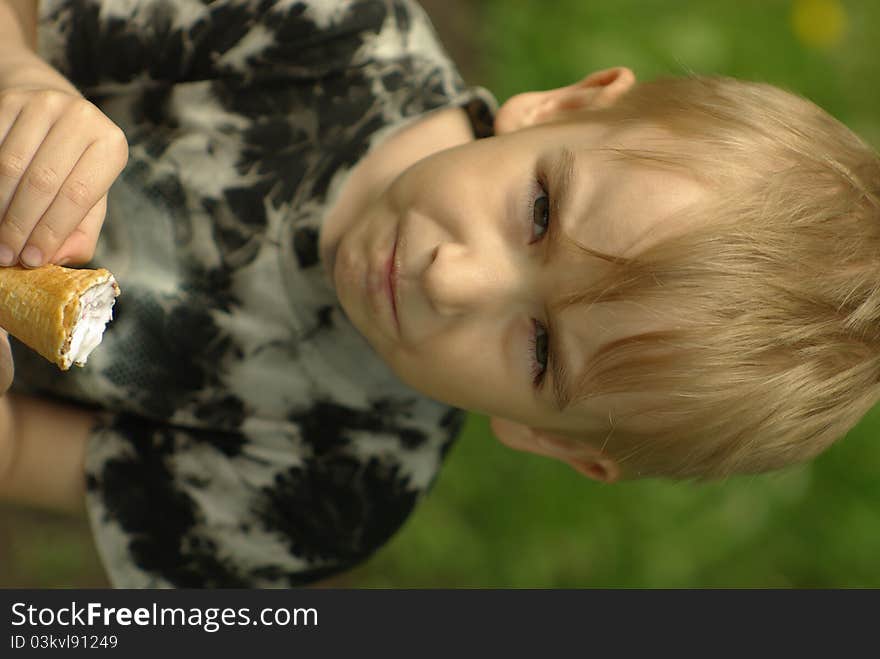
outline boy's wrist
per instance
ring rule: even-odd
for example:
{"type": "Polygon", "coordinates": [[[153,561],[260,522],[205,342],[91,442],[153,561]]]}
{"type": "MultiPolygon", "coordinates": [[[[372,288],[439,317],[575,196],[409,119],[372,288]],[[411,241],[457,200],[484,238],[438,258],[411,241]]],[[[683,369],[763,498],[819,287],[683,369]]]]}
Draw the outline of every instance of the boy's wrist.
{"type": "Polygon", "coordinates": [[[80,95],[79,90],[60,73],[43,60],[35,53],[26,49],[13,47],[0,47],[0,92],[11,88],[50,89],[80,95]]]}
{"type": "Polygon", "coordinates": [[[26,48],[32,51],[36,51],[37,37],[38,3],[36,0],[0,0],[0,43],[10,44],[15,47],[26,48]]]}

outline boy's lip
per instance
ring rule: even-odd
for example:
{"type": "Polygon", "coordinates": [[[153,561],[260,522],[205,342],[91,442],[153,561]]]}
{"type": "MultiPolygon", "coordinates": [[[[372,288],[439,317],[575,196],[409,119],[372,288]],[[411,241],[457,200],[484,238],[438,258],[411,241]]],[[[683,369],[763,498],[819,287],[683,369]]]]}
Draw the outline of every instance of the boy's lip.
{"type": "Polygon", "coordinates": [[[398,281],[399,263],[397,257],[397,251],[399,240],[399,230],[395,232],[395,237],[388,263],[387,270],[388,292],[395,322],[398,333],[400,333],[400,325],[398,311],[399,298],[398,281]]]}

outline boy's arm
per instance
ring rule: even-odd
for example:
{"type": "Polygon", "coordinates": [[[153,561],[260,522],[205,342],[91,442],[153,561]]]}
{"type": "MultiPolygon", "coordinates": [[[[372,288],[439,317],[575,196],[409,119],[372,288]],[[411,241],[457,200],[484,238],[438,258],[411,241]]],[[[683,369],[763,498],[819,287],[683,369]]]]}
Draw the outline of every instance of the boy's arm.
{"type": "MultiPolygon", "coordinates": [[[[83,409],[9,393],[0,396],[0,499],[67,512],[82,513],[84,504],[84,455],[90,431],[96,419],[94,413],[83,409]]],[[[30,88],[60,91],[79,96],[79,92],[68,80],[36,54],[38,4],[37,0],[0,0],[0,89],[25,86],[30,88]]],[[[4,392],[8,385],[6,370],[11,371],[11,356],[7,353],[0,361],[4,392]]]]}
{"type": "Polygon", "coordinates": [[[79,95],[77,89],[61,74],[39,57],[37,53],[37,28],[38,2],[34,0],[0,0],[0,89],[25,84],[46,89],[53,89],[79,95]]]}
{"type": "Polygon", "coordinates": [[[32,51],[36,51],[36,28],[39,0],[0,0],[0,43],[8,47],[25,46],[32,51]]]}
{"type": "Polygon", "coordinates": [[[85,409],[17,394],[6,394],[0,398],[0,499],[31,506],[67,513],[84,514],[85,479],[84,462],[88,439],[97,420],[96,413],[85,409]]]}

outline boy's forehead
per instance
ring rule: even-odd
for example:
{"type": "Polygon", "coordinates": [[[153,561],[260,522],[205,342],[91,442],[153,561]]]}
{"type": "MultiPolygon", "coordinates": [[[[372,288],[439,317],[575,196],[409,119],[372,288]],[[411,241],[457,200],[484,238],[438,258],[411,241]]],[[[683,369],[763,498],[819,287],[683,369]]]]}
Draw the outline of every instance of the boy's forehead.
{"type": "Polygon", "coordinates": [[[704,184],[682,172],[662,167],[648,160],[641,160],[623,155],[615,149],[648,150],[658,135],[645,127],[640,126],[606,133],[600,140],[574,148],[562,147],[561,152],[567,151],[572,165],[565,208],[561,208],[563,228],[570,237],[593,249],[618,256],[631,257],[663,238],[688,229],[679,214],[684,209],[705,199],[708,191],[704,184]]]}
{"type": "MultiPolygon", "coordinates": [[[[562,203],[559,220],[564,233],[582,245],[611,255],[632,258],[651,245],[667,237],[687,230],[687,221],[680,211],[705,199],[709,192],[704,185],[683,173],[646,164],[603,149],[611,147],[637,149],[651,141],[642,139],[647,133],[633,130],[590,145],[579,145],[570,149],[571,169],[566,199],[562,203]]],[[[571,366],[577,375],[602,345],[642,332],[666,329],[675,323],[674,315],[624,301],[614,301],[595,305],[575,304],[560,311],[559,321],[571,366]]],[[[626,423],[624,418],[657,403],[657,396],[621,393],[573,403],[564,413],[556,411],[558,428],[582,429],[589,427],[598,430],[614,423],[632,430],[647,430],[651,420],[634,416],[626,423]]],[[[607,273],[602,261],[576,253],[569,257],[596,263],[596,277],[607,273]]],[[[560,262],[559,267],[577,273],[578,278],[590,275],[591,269],[560,262]]],[[[583,290],[584,282],[578,279],[565,286],[574,290],[583,290]]]]}

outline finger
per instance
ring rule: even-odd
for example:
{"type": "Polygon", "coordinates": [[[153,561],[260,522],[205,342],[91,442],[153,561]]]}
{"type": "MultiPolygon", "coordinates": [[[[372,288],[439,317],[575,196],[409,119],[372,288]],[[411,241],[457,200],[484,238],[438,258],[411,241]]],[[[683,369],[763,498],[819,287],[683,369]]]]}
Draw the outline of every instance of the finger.
{"type": "Polygon", "coordinates": [[[106,217],[107,201],[106,194],[89,212],[81,223],[68,237],[49,261],[59,265],[73,264],[78,265],[86,263],[94,257],[95,249],[100,232],[106,217]]]}
{"type": "MultiPolygon", "coordinates": [[[[24,110],[18,114],[0,146],[0,246],[4,242],[3,237],[23,234],[24,229],[16,225],[17,219],[13,218],[7,227],[7,210],[25,172],[35,153],[50,129],[52,120],[49,116],[24,110]]],[[[0,249],[0,265],[11,265],[17,252],[13,254],[3,253],[0,249]]],[[[20,237],[22,243],[27,236],[20,237]]]]}
{"type": "Polygon", "coordinates": [[[21,107],[18,105],[13,105],[6,103],[0,103],[0,144],[3,143],[17,120],[21,112],[21,107]]]}
{"type": "Polygon", "coordinates": [[[14,363],[8,337],[6,330],[0,329],[0,395],[3,395],[10,387],[14,378],[14,363]]]}
{"type": "Polygon", "coordinates": [[[59,198],[71,199],[74,203],[63,205],[68,214],[61,222],[56,216],[54,224],[44,224],[40,238],[21,256],[23,264],[30,267],[42,265],[46,254],[52,254],[104,192],[90,193],[85,187],[91,183],[79,165],[86,157],[90,148],[91,138],[74,124],[78,113],[72,113],[61,118],[50,128],[21,178],[0,227],[0,244],[6,245],[17,259],[35,229],[41,225],[43,216],[59,198]],[[79,168],[79,177],[75,176],[79,168]]]}
{"type": "MultiPolygon", "coordinates": [[[[77,228],[91,210],[105,195],[125,164],[124,154],[114,138],[100,139],[87,148],[62,185],[54,199],[34,228],[21,254],[22,263],[30,267],[40,266],[51,256],[55,254],[73,230],[77,228]]],[[[92,235],[97,241],[97,231],[92,235]]]]}

